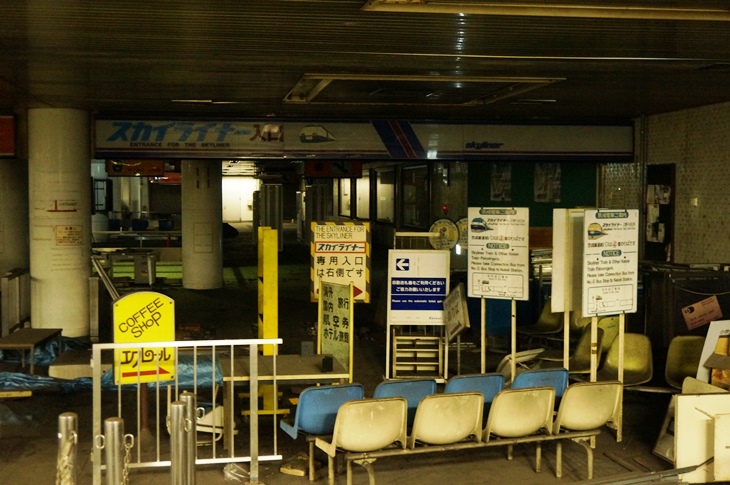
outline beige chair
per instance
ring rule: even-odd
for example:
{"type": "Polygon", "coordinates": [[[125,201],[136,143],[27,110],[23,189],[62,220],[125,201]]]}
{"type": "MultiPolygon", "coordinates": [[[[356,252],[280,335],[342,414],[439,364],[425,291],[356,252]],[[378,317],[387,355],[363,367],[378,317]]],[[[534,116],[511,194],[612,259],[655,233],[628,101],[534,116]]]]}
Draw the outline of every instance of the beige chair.
{"type": "Polygon", "coordinates": [[[705,341],[705,337],[701,336],[675,336],[671,341],[667,353],[665,372],[665,380],[668,385],[674,388],[681,390],[685,377],[695,377],[700,364],[700,360],[705,341]]]}
{"type": "MultiPolygon", "coordinates": [[[[514,360],[515,362],[516,374],[519,374],[525,371],[534,369],[540,366],[539,356],[546,350],[542,348],[537,348],[516,352],[514,360]]],[[[509,385],[512,380],[511,370],[512,354],[507,354],[499,363],[495,372],[503,375],[505,386],[509,385]]]]}
{"type": "MultiPolygon", "coordinates": [[[[314,444],[328,455],[328,476],[330,485],[334,485],[335,479],[335,468],[334,461],[337,451],[352,452],[365,452],[374,451],[393,446],[405,449],[407,438],[406,424],[407,420],[407,401],[399,396],[389,398],[369,399],[345,402],[340,407],[336,418],[331,442],[317,436],[314,444]]],[[[353,460],[366,469],[371,483],[374,483],[374,472],[371,465],[375,458],[353,460]]],[[[352,470],[351,461],[347,460],[347,484],[352,483],[352,470]]]]}
{"type": "Polygon", "coordinates": [[[552,335],[563,331],[563,313],[553,313],[551,309],[551,299],[548,297],[535,324],[519,326],[516,330],[518,334],[526,335],[528,339],[527,347],[531,348],[533,340],[540,337],[552,335]]]}
{"type": "Polygon", "coordinates": [[[598,319],[597,327],[603,330],[602,344],[600,348],[601,350],[600,355],[606,355],[606,354],[618,335],[619,331],[619,315],[613,315],[611,316],[603,316],[598,319]]]}
{"type": "MultiPolygon", "coordinates": [[[[653,361],[651,341],[646,335],[634,333],[624,333],[624,369],[623,382],[624,386],[633,386],[643,384],[650,381],[653,375],[653,361]]],[[[612,381],[618,379],[619,356],[619,338],[615,338],[604,360],[597,373],[597,381],[612,381]]]]}
{"type": "Polygon", "coordinates": [[[470,439],[481,442],[482,426],[482,417],[484,402],[484,398],[481,392],[463,392],[465,393],[432,394],[423,398],[417,408],[412,431],[408,439],[408,448],[414,448],[420,443],[431,445],[444,445],[456,443],[470,439]]]}
{"type": "MultiPolygon", "coordinates": [[[[591,331],[590,326],[584,328],[580,339],[577,344],[573,353],[569,358],[569,364],[568,369],[570,374],[585,374],[590,373],[591,355],[591,331]]],[[[563,351],[559,349],[549,349],[537,356],[541,361],[541,368],[563,367],[563,351]]],[[[597,327],[597,349],[602,345],[603,329],[597,327]]]]}
{"type": "MultiPolygon", "coordinates": [[[[553,434],[556,435],[562,432],[595,430],[616,419],[621,393],[621,383],[617,381],[607,381],[603,382],[587,382],[575,383],[568,387],[563,396],[553,427],[553,434]]],[[[588,475],[588,480],[593,479],[593,454],[590,444],[590,437],[578,437],[570,439],[581,445],[587,451],[588,475]]],[[[559,479],[562,475],[562,440],[558,440],[556,454],[556,475],[559,479]]]]}
{"type": "MultiPolygon", "coordinates": [[[[540,433],[551,434],[555,395],[555,389],[551,387],[533,387],[535,388],[505,389],[494,398],[483,434],[483,439],[486,443],[493,439],[506,438],[518,438],[540,433]]],[[[536,471],[540,472],[541,456],[541,443],[536,441],[536,471]]],[[[511,460],[513,456],[513,445],[508,445],[507,457],[511,460]]]]}

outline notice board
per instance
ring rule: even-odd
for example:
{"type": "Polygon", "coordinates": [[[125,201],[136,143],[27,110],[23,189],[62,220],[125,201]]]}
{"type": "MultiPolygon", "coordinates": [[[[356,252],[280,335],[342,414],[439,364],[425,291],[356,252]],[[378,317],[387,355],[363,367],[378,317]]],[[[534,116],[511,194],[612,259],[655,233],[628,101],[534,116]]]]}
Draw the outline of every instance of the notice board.
{"type": "Polygon", "coordinates": [[[319,302],[318,307],[319,311],[318,326],[318,353],[331,356],[339,361],[349,374],[349,379],[352,383],[353,371],[353,284],[347,285],[320,280],[319,302]]]}

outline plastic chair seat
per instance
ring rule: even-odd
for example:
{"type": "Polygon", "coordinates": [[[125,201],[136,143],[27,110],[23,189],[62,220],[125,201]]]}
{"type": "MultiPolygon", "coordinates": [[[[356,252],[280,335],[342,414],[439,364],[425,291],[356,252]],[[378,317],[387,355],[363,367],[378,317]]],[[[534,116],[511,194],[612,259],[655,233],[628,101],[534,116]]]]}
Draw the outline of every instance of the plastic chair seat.
{"type": "Polygon", "coordinates": [[[528,436],[543,430],[549,435],[552,431],[552,420],[554,404],[555,390],[551,387],[541,387],[539,388],[505,389],[496,396],[492,404],[483,435],[484,441],[489,441],[491,437],[514,438],[528,436]]]}
{"type": "Polygon", "coordinates": [[[504,389],[504,384],[505,380],[503,374],[494,372],[496,373],[459,375],[451,377],[446,383],[444,389],[444,393],[480,392],[482,394],[484,403],[483,410],[483,419],[486,419],[493,400],[496,395],[504,389]]]}
{"type": "Polygon", "coordinates": [[[681,389],[685,378],[696,376],[697,370],[700,364],[701,355],[705,341],[705,337],[701,336],[675,336],[671,341],[667,353],[665,372],[665,380],[668,385],[677,389],[681,389]]]}
{"type": "MultiPolygon", "coordinates": [[[[563,432],[596,430],[609,422],[615,422],[618,418],[619,407],[622,385],[620,381],[605,381],[603,382],[584,382],[572,384],[565,392],[553,426],[553,434],[558,435],[563,432]]],[[[587,451],[588,480],[593,479],[593,451],[589,443],[590,437],[572,437],[571,440],[577,442],[587,451]]],[[[558,439],[556,451],[556,475],[559,479],[562,475],[562,443],[558,439]]]]}
{"type": "Polygon", "coordinates": [[[309,444],[308,450],[309,472],[310,481],[314,480],[315,467],[314,462],[314,441],[317,436],[327,436],[333,433],[338,412],[342,404],[351,401],[364,399],[364,387],[359,384],[344,384],[338,385],[312,386],[304,389],[300,394],[293,420],[284,419],[279,422],[280,428],[295,440],[300,433],[305,435],[309,444]]]}
{"type": "Polygon", "coordinates": [[[435,379],[429,378],[421,379],[391,380],[380,382],[376,387],[373,394],[373,398],[398,397],[402,397],[407,400],[408,408],[408,428],[412,426],[418,404],[427,395],[434,394],[437,390],[437,383],[435,379]]]}
{"type": "Polygon", "coordinates": [[[555,390],[554,397],[554,402],[556,407],[559,403],[568,385],[569,374],[566,368],[562,368],[542,369],[538,369],[527,371],[517,376],[511,385],[511,389],[517,389],[543,387],[550,387],[555,390]]]}
{"type": "Polygon", "coordinates": [[[518,333],[528,335],[539,335],[556,333],[563,330],[563,313],[553,313],[551,310],[551,299],[548,298],[543,307],[537,321],[532,325],[525,325],[521,326],[516,329],[518,333]]]}
{"type": "MultiPolygon", "coordinates": [[[[623,386],[630,386],[639,385],[651,381],[653,374],[653,360],[651,342],[646,335],[634,333],[626,333],[624,336],[624,365],[623,386]]],[[[616,338],[612,344],[602,364],[597,373],[597,381],[610,381],[618,379],[619,350],[619,338],[616,338]]]]}
{"type": "MultiPolygon", "coordinates": [[[[407,438],[406,424],[407,416],[407,401],[401,397],[392,397],[345,402],[340,408],[337,415],[331,441],[318,437],[315,441],[316,446],[325,452],[328,456],[328,477],[330,485],[334,485],[335,477],[334,458],[338,450],[349,452],[366,452],[373,451],[396,445],[405,449],[407,438]]],[[[370,464],[375,460],[371,459],[356,460],[357,463],[365,467],[368,473],[371,483],[375,483],[374,473],[370,464]]],[[[352,483],[352,471],[351,462],[347,460],[347,483],[352,483]]]]}
{"type": "MultiPolygon", "coordinates": [[[[515,353],[514,357],[516,369],[516,373],[518,374],[527,370],[531,370],[539,365],[539,356],[546,350],[543,348],[538,348],[521,351],[515,353]]],[[[512,354],[507,354],[500,362],[497,367],[495,372],[503,375],[505,384],[506,386],[512,381],[511,370],[512,354]]]]}
{"type": "Polygon", "coordinates": [[[476,442],[481,442],[482,428],[483,396],[480,392],[463,392],[465,393],[433,394],[425,397],[419,405],[416,413],[412,431],[408,439],[408,448],[414,448],[418,442],[432,445],[443,445],[456,443],[473,437],[476,442]]]}
{"type": "MultiPolygon", "coordinates": [[[[570,374],[585,374],[590,372],[591,356],[591,330],[589,325],[584,330],[578,342],[572,355],[569,357],[568,370],[570,374]]],[[[558,349],[549,349],[539,355],[539,359],[544,362],[540,367],[554,367],[563,365],[563,351],[558,349]]],[[[601,348],[601,344],[604,330],[597,327],[597,348],[601,348]]],[[[596,357],[600,358],[600,354],[596,357]]]]}

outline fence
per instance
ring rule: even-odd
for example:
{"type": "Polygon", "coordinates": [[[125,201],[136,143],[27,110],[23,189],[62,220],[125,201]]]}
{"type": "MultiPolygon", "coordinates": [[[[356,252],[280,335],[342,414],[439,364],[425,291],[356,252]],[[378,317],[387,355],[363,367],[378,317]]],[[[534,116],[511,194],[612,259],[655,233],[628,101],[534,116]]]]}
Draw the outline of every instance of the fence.
{"type": "MultiPolygon", "coordinates": [[[[240,340],[218,340],[109,344],[94,344],[92,352],[93,378],[93,438],[95,445],[92,452],[94,485],[101,485],[102,475],[106,468],[99,443],[105,418],[112,417],[124,418],[128,431],[132,430],[135,445],[125,466],[131,469],[171,466],[171,448],[168,425],[170,404],[185,390],[197,395],[197,402],[209,410],[206,415],[211,417],[210,439],[204,441],[208,446],[197,446],[195,465],[224,464],[250,462],[249,482],[258,483],[258,461],[282,460],[278,450],[276,420],[272,420],[271,441],[266,440],[266,446],[273,446],[270,454],[261,455],[259,449],[261,438],[258,422],[259,349],[261,345],[280,345],[282,339],[245,339],[240,340]],[[243,380],[249,385],[249,439],[237,438],[235,427],[235,399],[233,382],[243,380]],[[115,362],[113,371],[109,366],[111,361],[115,362]],[[218,396],[221,387],[223,396],[218,396]],[[123,384],[122,376],[127,376],[123,384]]],[[[272,384],[274,396],[277,392],[276,355],[273,355],[273,373],[264,378],[272,384]]]]}
{"type": "Polygon", "coordinates": [[[4,275],[0,280],[0,291],[2,298],[1,308],[0,337],[7,335],[17,327],[21,327],[30,320],[30,275],[28,269],[15,268],[4,275]]]}

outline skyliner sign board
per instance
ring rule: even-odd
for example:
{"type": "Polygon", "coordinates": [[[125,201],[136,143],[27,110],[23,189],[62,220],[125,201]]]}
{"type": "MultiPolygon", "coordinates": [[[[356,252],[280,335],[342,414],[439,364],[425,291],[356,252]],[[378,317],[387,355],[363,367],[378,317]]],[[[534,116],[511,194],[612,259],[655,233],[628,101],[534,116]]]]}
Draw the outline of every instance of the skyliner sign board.
{"type": "Polygon", "coordinates": [[[98,158],[217,158],[254,156],[262,158],[305,157],[312,159],[343,159],[357,157],[377,159],[483,159],[503,160],[522,159],[527,156],[534,160],[588,160],[633,161],[633,131],[631,126],[531,126],[463,124],[443,124],[397,120],[377,120],[358,122],[330,122],[324,121],[294,122],[282,120],[167,120],[115,118],[97,118],[94,125],[94,156],[98,158]]]}

